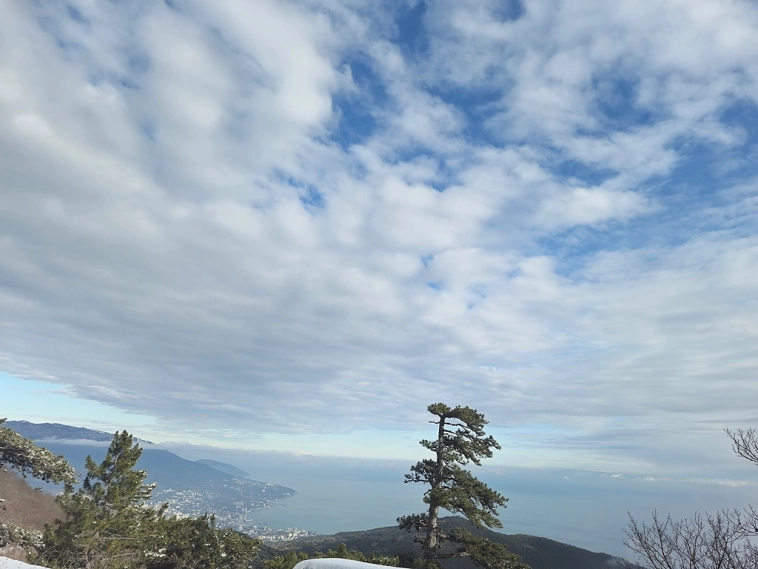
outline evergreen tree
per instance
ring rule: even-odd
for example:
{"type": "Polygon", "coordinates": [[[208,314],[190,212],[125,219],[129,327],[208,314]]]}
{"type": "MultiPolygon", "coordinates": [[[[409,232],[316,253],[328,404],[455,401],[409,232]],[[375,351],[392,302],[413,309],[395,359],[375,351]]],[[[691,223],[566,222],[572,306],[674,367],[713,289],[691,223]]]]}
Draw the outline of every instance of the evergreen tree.
{"type": "Polygon", "coordinates": [[[62,483],[75,483],[77,479],[75,469],[69,465],[63,456],[56,455],[44,448],[35,445],[33,441],[22,436],[8,427],[1,426],[7,420],[3,418],[0,421],[0,465],[6,465],[17,470],[25,477],[29,475],[45,482],[62,483]]]}
{"type": "Polygon", "coordinates": [[[483,483],[462,467],[470,463],[480,466],[482,458],[491,458],[493,449],[502,448],[492,436],[485,436],[484,427],[487,423],[483,415],[468,407],[459,406],[452,408],[442,403],[429,405],[428,411],[437,418],[429,422],[438,425],[436,439],[419,441],[422,446],[434,453],[434,458],[422,460],[411,467],[411,473],[406,475],[405,483],[418,482],[430,485],[424,496],[424,501],[428,506],[427,512],[397,518],[399,527],[409,531],[414,530],[423,534],[423,567],[427,569],[438,566],[437,559],[466,556],[470,557],[476,565],[491,569],[523,568],[527,566],[520,562],[520,558],[506,550],[503,546],[475,536],[462,528],[457,528],[446,534],[439,526],[439,509],[464,515],[475,527],[503,527],[497,516],[497,508],[506,506],[507,499],[483,483]],[[441,553],[440,546],[447,542],[454,544],[453,551],[441,553]]]}
{"type": "Polygon", "coordinates": [[[228,529],[216,529],[214,516],[207,514],[196,519],[165,518],[166,504],[156,509],[147,504],[155,485],[143,484],[148,472],[134,469],[143,451],[127,432],[115,433],[103,462],[98,464],[89,456],[86,461],[87,475],[80,489],[75,490],[71,483],[57,500],[66,515],[65,521],[57,520],[55,527],[46,528],[42,550],[33,561],[58,569],[114,569],[118,568],[163,569],[196,568],[213,569],[244,569],[256,555],[260,542],[228,529]]]}
{"type": "MultiPolygon", "coordinates": [[[[29,475],[37,479],[58,484],[63,483],[74,483],[77,479],[76,470],[68,464],[63,456],[57,455],[42,447],[37,446],[34,442],[9,428],[2,426],[6,419],[0,417],[0,466],[15,469],[25,478],[29,475]]],[[[30,551],[41,543],[42,536],[39,531],[21,528],[10,524],[0,524],[0,548],[12,544],[30,551]]],[[[0,495],[0,510],[7,510],[4,498],[0,495]]]]}
{"type": "Polygon", "coordinates": [[[264,569],[292,569],[300,562],[309,559],[309,555],[307,553],[300,551],[290,551],[285,554],[268,559],[263,561],[263,565],[264,569]]]}
{"type": "Polygon", "coordinates": [[[86,460],[87,474],[81,487],[76,491],[71,483],[66,484],[65,491],[57,500],[66,515],[66,520],[56,520],[56,525],[47,529],[44,536],[44,547],[38,562],[61,568],[75,568],[96,569],[114,567],[137,566],[143,554],[142,542],[147,532],[153,529],[163,512],[152,508],[144,502],[150,498],[154,485],[143,484],[148,472],[134,469],[143,451],[127,432],[115,433],[103,462],[97,465],[90,455],[86,460]]]}
{"type": "Polygon", "coordinates": [[[228,528],[221,529],[216,528],[214,515],[206,514],[197,518],[161,518],[151,537],[152,547],[147,540],[145,546],[153,553],[147,553],[146,569],[180,569],[187,568],[246,569],[252,559],[256,557],[260,542],[228,528]]]}

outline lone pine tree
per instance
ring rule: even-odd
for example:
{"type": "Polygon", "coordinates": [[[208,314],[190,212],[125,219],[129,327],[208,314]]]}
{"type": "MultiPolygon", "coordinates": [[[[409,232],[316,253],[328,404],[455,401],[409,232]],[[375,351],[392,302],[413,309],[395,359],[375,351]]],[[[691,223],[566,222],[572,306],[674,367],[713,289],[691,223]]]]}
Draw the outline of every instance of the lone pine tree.
{"type": "Polygon", "coordinates": [[[418,482],[430,485],[424,496],[424,501],[428,506],[427,512],[399,517],[397,521],[400,528],[423,533],[423,568],[428,569],[438,566],[437,559],[468,556],[476,565],[491,569],[509,569],[526,568],[518,556],[509,552],[504,546],[474,535],[463,528],[458,527],[445,534],[440,527],[439,518],[440,509],[464,515],[476,528],[491,527],[501,528],[497,508],[506,506],[507,499],[483,483],[462,467],[470,463],[480,466],[482,458],[491,458],[493,449],[502,448],[493,437],[485,435],[484,428],[487,422],[482,414],[471,408],[459,406],[452,408],[442,403],[436,403],[428,406],[428,411],[437,418],[429,422],[438,425],[436,439],[419,441],[422,446],[434,453],[434,458],[424,459],[411,467],[411,473],[405,475],[405,483],[418,482]],[[440,552],[440,546],[447,542],[453,544],[452,551],[440,552]]]}

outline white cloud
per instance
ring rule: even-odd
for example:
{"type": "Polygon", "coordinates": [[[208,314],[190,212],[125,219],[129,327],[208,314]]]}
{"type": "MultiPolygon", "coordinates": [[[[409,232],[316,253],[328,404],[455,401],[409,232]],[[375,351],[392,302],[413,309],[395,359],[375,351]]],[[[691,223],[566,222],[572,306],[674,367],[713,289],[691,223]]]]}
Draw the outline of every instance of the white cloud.
{"type": "Polygon", "coordinates": [[[292,433],[422,425],[425,404],[437,399],[479,406],[498,427],[540,421],[565,434],[554,444],[577,448],[583,465],[690,463],[705,452],[679,435],[707,419],[708,453],[723,443],[722,424],[754,420],[755,312],[757,260],[755,172],[749,173],[756,125],[722,117],[734,100],[756,100],[755,8],[747,2],[578,4],[534,1],[517,21],[497,21],[487,3],[467,9],[430,5],[425,26],[430,48],[413,53],[399,46],[390,12],[328,1],[316,7],[293,3],[228,1],[135,7],[78,2],[82,23],[57,6],[13,3],[0,27],[0,238],[3,371],[68,384],[75,394],[183,426],[292,433]],[[702,166],[693,160],[696,145],[707,159],[731,155],[732,169],[713,172],[705,190],[677,169],[702,166]],[[340,135],[348,126],[361,133],[354,142],[340,135]],[[681,444],[681,455],[664,451],[668,443],[681,444]]]}
{"type": "Polygon", "coordinates": [[[614,192],[601,189],[573,188],[569,194],[564,190],[560,192],[552,199],[546,199],[542,201],[535,217],[536,224],[549,227],[571,226],[592,224],[611,219],[623,219],[642,212],[648,207],[645,198],[632,192],[614,192]]]}

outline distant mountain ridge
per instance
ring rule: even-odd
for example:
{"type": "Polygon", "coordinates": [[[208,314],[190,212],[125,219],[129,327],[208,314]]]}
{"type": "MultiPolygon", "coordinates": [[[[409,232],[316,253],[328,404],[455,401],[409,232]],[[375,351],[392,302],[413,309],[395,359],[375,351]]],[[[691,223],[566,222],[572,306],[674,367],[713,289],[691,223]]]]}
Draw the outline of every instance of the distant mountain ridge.
{"type": "MultiPolygon", "coordinates": [[[[90,440],[100,442],[110,442],[113,437],[113,433],[85,428],[56,423],[32,423],[28,421],[20,420],[22,421],[5,421],[4,426],[10,428],[26,437],[36,441],[41,440],[53,439],[70,440],[90,440]]],[[[139,442],[141,444],[152,445],[152,442],[134,437],[135,442],[139,442]]]]}
{"type": "MultiPolygon", "coordinates": [[[[441,518],[440,524],[444,531],[448,532],[454,527],[463,527],[476,535],[504,545],[512,552],[521,556],[523,561],[535,569],[615,569],[623,566],[623,560],[605,553],[598,553],[542,537],[521,534],[509,535],[485,529],[478,529],[463,518],[455,516],[441,518]]],[[[336,550],[342,542],[350,549],[356,549],[367,555],[380,555],[395,556],[401,554],[421,555],[421,544],[414,541],[414,534],[400,529],[396,525],[369,530],[350,532],[341,532],[333,535],[302,538],[288,542],[278,543],[273,546],[280,551],[302,550],[310,554],[329,549],[336,550]]],[[[466,557],[441,560],[442,569],[475,569],[474,563],[466,557]]]]}
{"type": "MultiPolygon", "coordinates": [[[[207,512],[215,513],[218,523],[239,527],[243,525],[248,511],[268,507],[272,501],[297,494],[293,488],[250,479],[247,473],[231,465],[214,461],[189,461],[165,449],[156,448],[152,443],[144,441],[145,445],[137,467],[147,470],[146,482],[158,484],[153,494],[153,503],[169,502],[172,510],[182,514],[199,516],[207,512]],[[245,477],[237,476],[213,467],[213,463],[220,467],[244,473],[245,477]]],[[[52,452],[63,455],[80,472],[84,472],[85,459],[89,454],[98,464],[106,455],[106,446],[102,443],[111,442],[113,435],[101,431],[52,423],[36,424],[25,421],[6,421],[3,425],[37,442],[52,452]]]]}
{"type": "Polygon", "coordinates": [[[248,472],[229,464],[210,459],[200,459],[195,461],[196,462],[237,477],[248,478],[251,476],[248,472]]]}

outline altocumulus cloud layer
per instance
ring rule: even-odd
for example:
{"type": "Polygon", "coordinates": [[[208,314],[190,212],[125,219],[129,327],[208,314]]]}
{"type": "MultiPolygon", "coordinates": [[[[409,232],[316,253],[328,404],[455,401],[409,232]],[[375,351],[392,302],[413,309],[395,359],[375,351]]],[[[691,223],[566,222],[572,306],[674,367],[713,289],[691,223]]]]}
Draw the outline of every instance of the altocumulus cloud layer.
{"type": "Polygon", "coordinates": [[[287,433],[416,428],[424,424],[425,404],[438,400],[477,406],[498,427],[532,426],[550,434],[540,445],[599,456],[635,455],[642,461],[693,459],[725,444],[720,428],[757,423],[758,267],[758,8],[750,1],[673,0],[392,3],[332,1],[23,2],[6,2],[0,24],[0,369],[13,375],[68,385],[74,394],[178,425],[287,433]]]}

